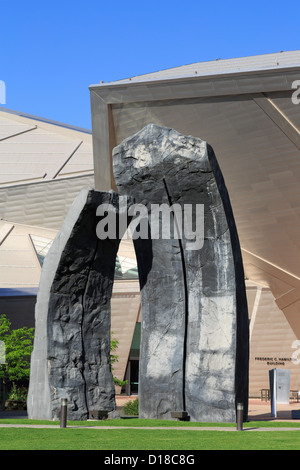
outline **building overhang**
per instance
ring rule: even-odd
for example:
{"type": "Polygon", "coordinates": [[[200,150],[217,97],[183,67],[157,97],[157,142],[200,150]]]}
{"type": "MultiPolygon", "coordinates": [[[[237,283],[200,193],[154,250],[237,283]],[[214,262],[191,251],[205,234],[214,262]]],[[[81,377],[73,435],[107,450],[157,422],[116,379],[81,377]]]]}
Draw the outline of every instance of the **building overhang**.
{"type": "Polygon", "coordinates": [[[186,135],[191,134],[208,142],[214,149],[224,176],[231,200],[243,253],[244,265],[247,278],[271,288],[277,302],[295,327],[295,314],[300,308],[300,146],[300,105],[294,100],[300,81],[300,51],[290,52],[210,63],[199,63],[111,83],[103,83],[90,86],[95,179],[96,188],[102,190],[116,189],[112,168],[112,149],[124,139],[151,123],[173,128],[186,135]]]}

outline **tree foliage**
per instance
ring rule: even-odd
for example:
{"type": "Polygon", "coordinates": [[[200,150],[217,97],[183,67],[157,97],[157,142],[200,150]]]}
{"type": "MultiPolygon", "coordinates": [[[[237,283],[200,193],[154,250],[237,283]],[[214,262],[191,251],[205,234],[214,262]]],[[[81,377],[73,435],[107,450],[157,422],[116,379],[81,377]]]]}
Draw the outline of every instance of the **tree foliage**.
{"type": "MultiPolygon", "coordinates": [[[[111,332],[110,354],[111,368],[112,372],[114,370],[112,366],[114,363],[118,361],[118,356],[114,354],[113,353],[117,350],[119,342],[116,338],[113,337],[114,332],[111,332]]],[[[115,385],[120,386],[127,384],[127,381],[122,381],[115,377],[113,377],[113,378],[115,385]]]]}
{"type": "Polygon", "coordinates": [[[5,344],[5,363],[0,365],[0,379],[2,379],[4,383],[13,383],[27,379],[28,381],[30,374],[30,355],[33,348],[34,328],[23,327],[19,329],[11,329],[11,323],[5,315],[0,315],[0,340],[5,344]]]}
{"type": "MultiPolygon", "coordinates": [[[[0,315],[0,340],[5,344],[5,363],[0,365],[0,378],[5,383],[13,383],[21,381],[30,377],[30,356],[33,350],[34,328],[23,327],[19,329],[11,330],[11,322],[7,319],[6,315],[0,315]]],[[[118,347],[119,341],[114,338],[112,332],[110,345],[111,355],[110,353],[111,365],[118,361],[118,357],[115,353],[118,347]]],[[[121,386],[127,383],[127,381],[121,381],[114,376],[114,384],[121,386]]]]}

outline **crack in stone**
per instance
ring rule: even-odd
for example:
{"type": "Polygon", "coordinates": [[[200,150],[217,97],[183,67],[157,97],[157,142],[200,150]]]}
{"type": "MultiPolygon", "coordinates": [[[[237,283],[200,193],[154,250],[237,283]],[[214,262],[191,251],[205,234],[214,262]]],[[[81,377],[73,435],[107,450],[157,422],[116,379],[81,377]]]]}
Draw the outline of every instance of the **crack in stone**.
{"type": "MultiPolygon", "coordinates": [[[[182,411],[186,411],[186,372],[187,350],[187,336],[189,311],[188,306],[189,305],[188,298],[188,286],[186,268],[185,263],[184,252],[182,244],[182,240],[178,239],[182,268],[182,273],[184,285],[185,301],[185,306],[184,329],[183,355],[182,364],[182,397],[183,407],[182,411]]],[[[168,199],[170,206],[173,205],[171,196],[169,192],[167,184],[165,178],[163,178],[163,182],[165,187],[168,199]]],[[[173,214],[174,222],[177,226],[176,219],[173,212],[173,214]]],[[[177,229],[178,232],[178,226],[177,229]]]]}
{"type": "Polygon", "coordinates": [[[82,315],[80,329],[81,327],[81,334],[82,356],[82,361],[83,363],[82,374],[84,382],[84,391],[85,401],[87,412],[88,414],[89,412],[89,402],[87,392],[87,388],[85,372],[85,365],[86,359],[85,354],[84,333],[83,329],[85,309],[85,301],[88,288],[89,284],[92,267],[94,261],[97,253],[99,244],[99,240],[97,236],[97,239],[93,255],[89,265],[88,275],[87,273],[86,281],[83,292],[82,297],[81,304],[82,302],[82,315]]]}

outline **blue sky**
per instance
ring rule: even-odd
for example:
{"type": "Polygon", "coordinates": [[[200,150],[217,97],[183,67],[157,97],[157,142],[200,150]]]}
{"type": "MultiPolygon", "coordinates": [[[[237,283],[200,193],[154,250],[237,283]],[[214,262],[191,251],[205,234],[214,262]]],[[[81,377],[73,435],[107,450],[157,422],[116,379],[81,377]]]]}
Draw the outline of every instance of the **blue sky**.
{"type": "Polygon", "coordinates": [[[255,0],[246,3],[241,1],[181,1],[173,0],[129,1],[99,1],[90,0],[78,2],[53,0],[49,2],[33,1],[14,1],[2,0],[0,7],[0,78],[6,85],[6,107],[12,109],[82,127],[91,128],[89,86],[102,81],[107,82],[155,71],[201,61],[230,58],[300,49],[299,20],[300,3],[292,0],[288,4],[275,0],[271,1],[255,0]]]}

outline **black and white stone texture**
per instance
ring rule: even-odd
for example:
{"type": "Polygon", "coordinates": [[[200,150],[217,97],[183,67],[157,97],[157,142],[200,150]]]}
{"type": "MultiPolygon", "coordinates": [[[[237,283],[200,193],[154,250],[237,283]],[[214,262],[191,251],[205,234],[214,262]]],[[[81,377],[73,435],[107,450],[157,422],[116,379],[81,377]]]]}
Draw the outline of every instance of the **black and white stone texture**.
{"type": "Polygon", "coordinates": [[[104,410],[112,413],[115,409],[115,390],[110,362],[110,302],[113,284],[116,256],[120,240],[118,238],[101,240],[97,237],[96,226],[100,219],[96,217],[97,207],[102,204],[108,204],[118,209],[118,195],[113,192],[101,192],[90,189],[83,189],[71,207],[60,231],[56,237],[44,261],[35,311],[36,321],[34,348],[31,359],[31,373],[28,400],[28,416],[33,419],[60,419],[61,398],[68,398],[68,419],[82,420],[88,418],[91,411],[104,410]]]}
{"type": "Polygon", "coordinates": [[[142,322],[139,383],[139,417],[144,418],[170,419],[173,411],[186,411],[191,421],[216,422],[236,422],[236,403],[243,403],[245,420],[248,412],[248,313],[242,259],[238,236],[226,186],[213,149],[205,142],[198,138],[183,135],[172,129],[150,124],[134,135],[126,139],[113,150],[114,176],[120,195],[129,196],[137,203],[147,206],[150,227],[151,204],[180,204],[183,209],[185,204],[204,204],[204,243],[201,249],[195,250],[188,249],[191,240],[183,239],[138,239],[134,241],[138,264],[141,292],[142,322]]]}

